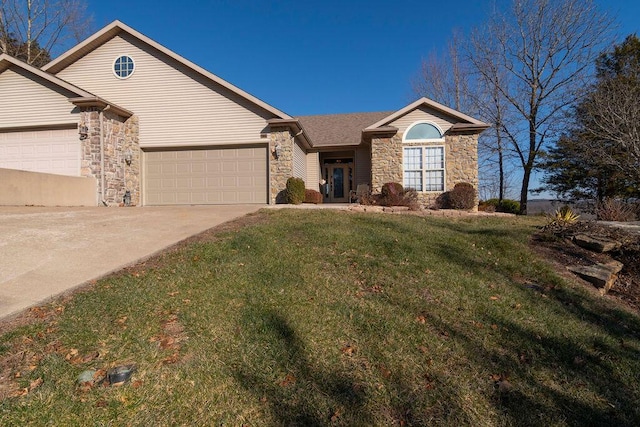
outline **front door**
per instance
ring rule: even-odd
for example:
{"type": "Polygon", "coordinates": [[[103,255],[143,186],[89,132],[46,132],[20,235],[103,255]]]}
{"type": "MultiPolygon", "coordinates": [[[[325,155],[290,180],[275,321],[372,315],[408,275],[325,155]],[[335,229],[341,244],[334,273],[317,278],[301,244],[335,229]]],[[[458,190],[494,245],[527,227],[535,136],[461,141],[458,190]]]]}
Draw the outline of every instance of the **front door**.
{"type": "Polygon", "coordinates": [[[341,203],[346,203],[348,200],[350,189],[350,183],[351,179],[350,174],[351,170],[351,166],[347,164],[332,164],[326,165],[325,174],[328,188],[326,194],[328,202],[341,203]]]}

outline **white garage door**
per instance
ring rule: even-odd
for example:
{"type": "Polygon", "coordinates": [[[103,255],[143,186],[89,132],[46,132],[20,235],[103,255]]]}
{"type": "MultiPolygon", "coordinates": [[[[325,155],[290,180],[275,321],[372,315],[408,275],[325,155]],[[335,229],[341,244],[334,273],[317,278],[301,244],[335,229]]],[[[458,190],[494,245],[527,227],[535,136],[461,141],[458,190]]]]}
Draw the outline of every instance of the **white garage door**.
{"type": "Polygon", "coordinates": [[[144,199],[146,205],[224,204],[245,203],[267,203],[267,147],[244,147],[242,148],[221,148],[161,151],[145,151],[144,156],[144,199]]]}
{"type": "Polygon", "coordinates": [[[76,176],[80,176],[80,144],[77,129],[65,129],[61,130],[49,130],[0,133],[0,168],[16,169],[37,172],[76,176]]]}

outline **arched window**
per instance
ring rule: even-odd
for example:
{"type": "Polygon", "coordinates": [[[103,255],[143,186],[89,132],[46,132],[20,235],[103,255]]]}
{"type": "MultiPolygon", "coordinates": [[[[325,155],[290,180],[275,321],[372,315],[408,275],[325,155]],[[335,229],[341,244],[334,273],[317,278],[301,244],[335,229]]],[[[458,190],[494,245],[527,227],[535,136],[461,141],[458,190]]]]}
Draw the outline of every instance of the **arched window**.
{"type": "Polygon", "coordinates": [[[406,145],[403,150],[403,184],[405,188],[412,188],[419,192],[445,192],[445,149],[443,132],[436,124],[429,122],[417,122],[408,127],[403,137],[403,141],[406,145]]]}
{"type": "Polygon", "coordinates": [[[443,141],[443,133],[441,129],[435,124],[428,122],[417,122],[409,127],[405,133],[404,138],[405,142],[434,141],[443,141]]]}

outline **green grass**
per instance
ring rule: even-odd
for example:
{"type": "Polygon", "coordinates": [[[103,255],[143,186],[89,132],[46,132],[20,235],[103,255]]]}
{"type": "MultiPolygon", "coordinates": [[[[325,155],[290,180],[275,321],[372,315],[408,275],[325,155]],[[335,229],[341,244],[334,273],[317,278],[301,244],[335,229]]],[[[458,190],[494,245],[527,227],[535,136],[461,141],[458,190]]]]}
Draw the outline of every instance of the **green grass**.
{"type": "Polygon", "coordinates": [[[0,425],[464,425],[483,426],[506,425],[638,425],[640,421],[640,317],[559,277],[548,264],[531,253],[527,242],[541,219],[521,218],[446,219],[323,211],[284,210],[260,212],[254,225],[218,233],[212,238],[163,255],[162,259],[110,277],[65,302],[50,305],[61,313],[1,336],[0,358],[15,362],[11,374],[22,388],[41,378],[43,383],[22,396],[5,398],[0,404],[0,425]],[[106,369],[127,362],[138,366],[132,382],[120,387],[97,387],[82,391],[74,381],[85,368],[106,369]]]}

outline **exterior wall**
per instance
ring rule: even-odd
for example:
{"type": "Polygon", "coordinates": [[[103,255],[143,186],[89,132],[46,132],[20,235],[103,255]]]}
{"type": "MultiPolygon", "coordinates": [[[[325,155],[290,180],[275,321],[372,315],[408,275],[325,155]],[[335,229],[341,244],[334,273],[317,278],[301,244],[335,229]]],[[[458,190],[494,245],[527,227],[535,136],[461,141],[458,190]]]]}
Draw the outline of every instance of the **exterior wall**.
{"type": "Polygon", "coordinates": [[[88,130],[87,138],[81,141],[81,175],[87,177],[95,177],[98,183],[96,188],[98,200],[103,197],[102,180],[101,134],[103,143],[104,157],[104,201],[112,206],[122,204],[126,189],[130,191],[132,205],[140,205],[140,169],[141,155],[138,140],[138,130],[137,117],[133,116],[126,120],[108,111],[103,113],[102,124],[100,112],[95,109],[87,109],[81,113],[80,126],[87,126],[88,130]],[[129,149],[132,154],[132,160],[129,166],[125,160],[125,154],[129,149]]]}
{"type": "Polygon", "coordinates": [[[447,189],[450,190],[458,183],[466,182],[473,185],[476,190],[476,201],[475,206],[479,202],[478,195],[479,180],[478,175],[478,134],[466,132],[468,133],[458,133],[445,136],[446,146],[446,157],[447,189]]]}
{"type": "MultiPolygon", "coordinates": [[[[445,191],[451,190],[457,183],[466,182],[472,184],[476,190],[476,201],[478,201],[477,191],[479,182],[478,177],[478,155],[477,151],[478,133],[457,133],[455,134],[445,135],[445,191]]],[[[403,134],[399,132],[392,137],[372,137],[371,157],[372,161],[372,192],[380,192],[384,183],[391,182],[403,183],[403,147],[414,145],[442,145],[441,143],[423,144],[424,143],[408,144],[402,144],[403,134]]],[[[442,193],[438,192],[418,192],[418,199],[423,206],[430,207],[434,206],[437,199],[442,193]]]]}
{"type": "Polygon", "coordinates": [[[21,206],[29,205],[42,206],[96,206],[97,202],[96,193],[96,179],[23,171],[8,169],[0,169],[0,205],[21,206]]]}
{"type": "Polygon", "coordinates": [[[396,134],[392,136],[373,136],[371,144],[371,189],[373,193],[380,193],[383,183],[392,182],[403,183],[403,157],[402,134],[396,134]]]}
{"type": "Polygon", "coordinates": [[[265,142],[259,138],[266,126],[265,120],[274,117],[271,113],[265,111],[221,86],[201,76],[178,62],[124,32],[120,34],[58,73],[57,76],[134,112],[139,118],[141,147],[223,145],[265,142]],[[136,65],[132,75],[126,79],[118,79],[113,73],[113,60],[122,55],[131,55],[136,65]]]}
{"type": "Polygon", "coordinates": [[[320,167],[319,152],[311,152],[307,154],[306,158],[307,168],[307,176],[305,182],[307,189],[311,189],[316,191],[320,191],[320,181],[322,178],[320,167]]]}
{"type": "Polygon", "coordinates": [[[288,178],[292,177],[294,172],[293,164],[294,150],[293,136],[287,127],[271,127],[269,151],[270,161],[270,187],[269,204],[282,203],[286,203],[286,198],[284,192],[288,178]],[[275,147],[280,143],[280,154],[278,158],[273,154],[275,147]]]}
{"type": "Polygon", "coordinates": [[[23,70],[16,68],[9,68],[0,74],[0,127],[26,127],[54,125],[77,123],[78,118],[74,111],[74,105],[67,100],[74,95],[58,88],[44,80],[27,74],[23,70]]]}
{"type": "Polygon", "coordinates": [[[411,111],[387,125],[398,128],[400,133],[404,133],[409,126],[418,121],[430,121],[436,124],[446,133],[455,122],[443,114],[437,111],[424,106],[423,106],[411,111]]]}
{"type": "Polygon", "coordinates": [[[293,147],[294,148],[293,171],[293,176],[301,179],[305,181],[305,185],[306,187],[307,174],[306,167],[307,169],[306,160],[306,155],[303,149],[296,140],[293,147]]]}
{"type": "Polygon", "coordinates": [[[356,149],[354,163],[355,161],[354,181],[353,185],[355,190],[359,184],[366,184],[371,186],[371,158],[370,147],[366,146],[361,146],[356,149]]]}

